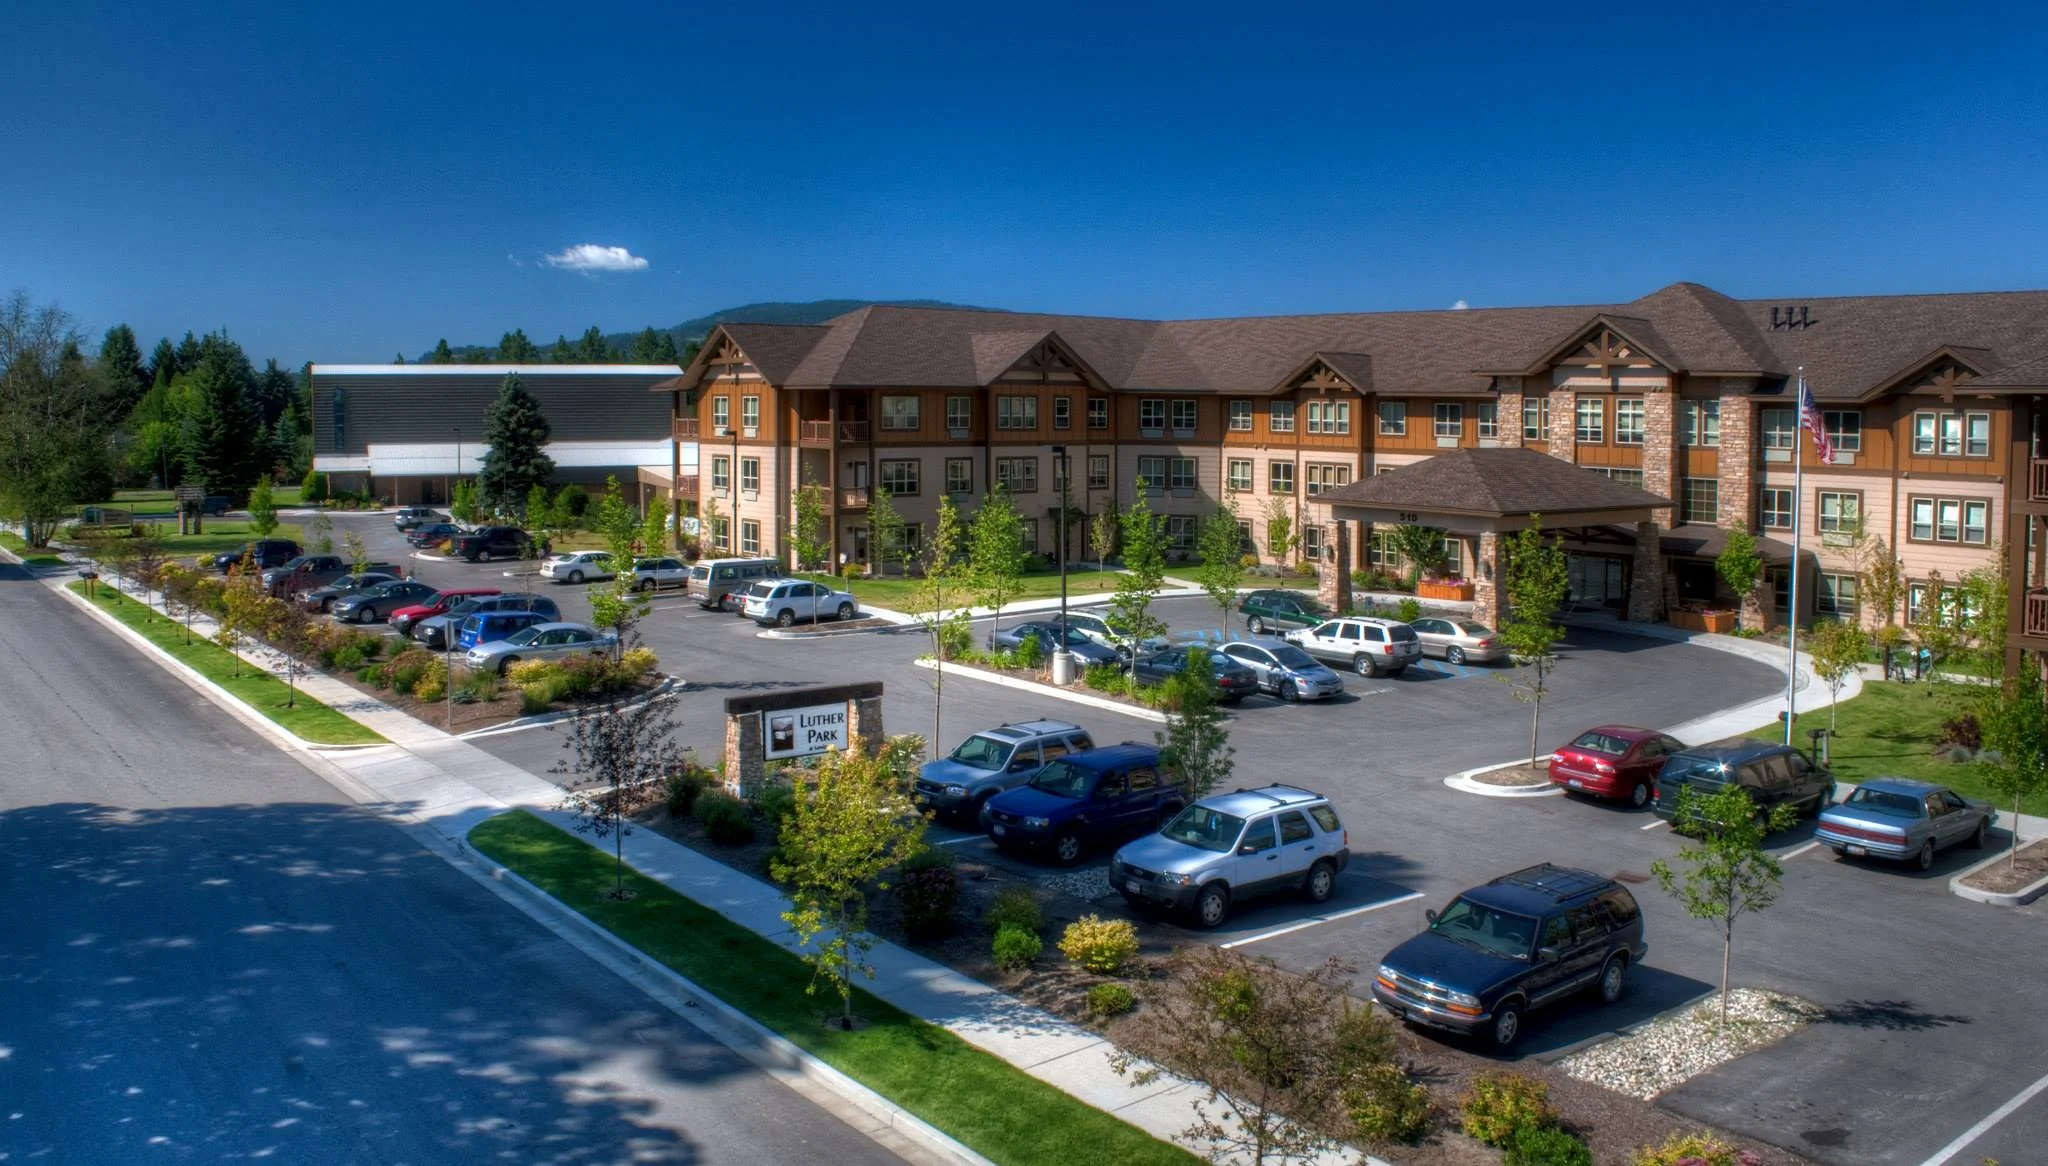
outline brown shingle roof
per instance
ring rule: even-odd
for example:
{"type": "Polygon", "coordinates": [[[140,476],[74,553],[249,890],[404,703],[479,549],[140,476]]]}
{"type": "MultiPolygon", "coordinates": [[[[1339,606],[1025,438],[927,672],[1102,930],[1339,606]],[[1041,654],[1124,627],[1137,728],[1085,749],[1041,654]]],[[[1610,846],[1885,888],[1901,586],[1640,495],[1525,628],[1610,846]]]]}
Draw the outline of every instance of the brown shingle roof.
{"type": "MultiPolygon", "coordinates": [[[[1684,524],[1661,533],[1660,550],[1667,555],[1702,558],[1717,558],[1726,549],[1729,531],[1725,528],[1710,524],[1684,524]]],[[[1768,563],[1789,563],[1791,556],[1790,543],[1760,536],[1755,539],[1758,554],[1768,563]]]]}
{"type": "Polygon", "coordinates": [[[2030,388],[2035,389],[2048,387],[2048,354],[2037,358],[2004,367],[1969,382],[1969,388],[2030,388]]]}
{"type": "Polygon", "coordinates": [[[1414,511],[1425,516],[1435,512],[1501,517],[1533,514],[1559,515],[1592,511],[1665,508],[1672,501],[1527,448],[1458,449],[1317,494],[1316,501],[1414,511]]]}
{"type": "Polygon", "coordinates": [[[782,384],[814,348],[829,337],[832,329],[827,325],[782,325],[731,323],[720,325],[753,363],[764,379],[773,384],[782,384]]]}

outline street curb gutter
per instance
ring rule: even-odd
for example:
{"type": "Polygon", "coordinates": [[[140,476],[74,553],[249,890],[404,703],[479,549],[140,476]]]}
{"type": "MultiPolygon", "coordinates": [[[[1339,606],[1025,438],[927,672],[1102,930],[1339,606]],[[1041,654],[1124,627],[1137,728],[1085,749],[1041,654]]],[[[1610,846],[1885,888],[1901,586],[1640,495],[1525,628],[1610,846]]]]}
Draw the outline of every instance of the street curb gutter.
{"type": "MultiPolygon", "coordinates": [[[[2008,854],[1999,854],[1971,866],[1951,877],[1948,882],[1950,892],[1958,897],[1999,907],[2015,907],[2028,905],[2048,892],[2048,875],[2014,892],[1995,892],[1967,886],[1962,882],[1966,877],[1997,863],[2008,861],[2008,854]]],[[[2029,840],[2021,839],[2023,845],[2029,840]]]]}
{"type": "MultiPolygon", "coordinates": [[[[1028,692],[1033,692],[1054,698],[1164,724],[1168,718],[1155,710],[1062,689],[1052,685],[1026,681],[959,664],[943,665],[944,674],[962,677],[1028,692]]],[[[937,670],[942,667],[928,658],[920,658],[913,662],[916,667],[937,670]]]]}
{"type": "MultiPolygon", "coordinates": [[[[1480,796],[1507,798],[1523,798],[1561,796],[1566,792],[1564,788],[1548,782],[1532,786],[1497,786],[1474,780],[1478,775],[1525,764],[1526,760],[1519,760],[1484,766],[1455,773],[1444,778],[1442,783],[1451,789],[1480,796]]],[[[1547,761],[1551,755],[1546,755],[1539,760],[1547,761]]]]}
{"type": "Polygon", "coordinates": [[[943,1159],[966,1166],[992,1166],[996,1164],[790,1042],[613,933],[564,904],[474,847],[465,834],[458,842],[463,852],[482,864],[490,878],[586,934],[644,972],[669,985],[684,1007],[711,1014],[695,1018],[701,1025],[707,1018],[725,1031],[717,1033],[722,1043],[775,1077],[793,1075],[832,1091],[878,1122],[910,1138],[943,1159]]]}

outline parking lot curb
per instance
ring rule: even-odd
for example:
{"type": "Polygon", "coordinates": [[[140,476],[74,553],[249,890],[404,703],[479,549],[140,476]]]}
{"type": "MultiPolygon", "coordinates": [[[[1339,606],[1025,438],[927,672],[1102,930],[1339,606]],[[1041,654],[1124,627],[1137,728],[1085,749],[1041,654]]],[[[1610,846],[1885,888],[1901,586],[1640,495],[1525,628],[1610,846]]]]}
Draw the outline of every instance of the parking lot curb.
{"type": "MultiPolygon", "coordinates": [[[[797,631],[793,629],[767,628],[756,633],[757,638],[790,641],[897,632],[905,625],[891,623],[886,626],[851,628],[836,628],[826,627],[811,631],[797,631]]],[[[868,618],[872,613],[863,612],[862,618],[868,618]]]]}
{"type": "Polygon", "coordinates": [[[681,1007],[710,1015],[693,1018],[728,1047],[773,1076],[795,1075],[833,1092],[871,1118],[913,1140],[942,1159],[965,1166],[997,1166],[991,1161],[811,1054],[705,990],[671,968],[560,901],[474,847],[465,833],[458,841],[463,852],[484,866],[488,877],[582,933],[647,974],[669,986],[681,1007]]]}
{"type": "MultiPolygon", "coordinates": [[[[944,674],[965,677],[1023,691],[1035,692],[1053,698],[1165,724],[1168,718],[1158,711],[1087,694],[1065,690],[1052,685],[1026,681],[959,664],[943,665],[944,674]]],[[[942,666],[929,658],[921,657],[913,663],[920,668],[939,670],[942,666]]]]}
{"type": "MultiPolygon", "coordinates": [[[[1513,761],[1478,767],[1449,775],[1443,779],[1443,784],[1454,790],[1479,796],[1502,798],[1530,798],[1564,795],[1564,789],[1548,782],[1540,786],[1505,787],[1492,785],[1474,780],[1478,775],[1529,763],[1524,758],[1513,761]]],[[[1549,759],[1551,755],[1545,755],[1539,761],[1549,759]]]]}
{"type": "MultiPolygon", "coordinates": [[[[482,738],[513,731],[534,728],[573,718],[581,709],[567,709],[520,718],[497,725],[491,725],[454,735],[456,739],[463,740],[482,738]]],[[[650,691],[620,707],[631,708],[681,688],[688,688],[688,682],[671,675],[650,691]]]]}
{"type": "MultiPolygon", "coordinates": [[[[2048,892],[2048,875],[2014,892],[1992,892],[1964,885],[1963,880],[1972,874],[2008,860],[2009,855],[2001,853],[1974,864],[1948,879],[1951,893],[1964,899],[2001,907],[2015,907],[2028,905],[2048,892]]],[[[2022,838],[2019,843],[2024,846],[2029,840],[2022,838]]]]}

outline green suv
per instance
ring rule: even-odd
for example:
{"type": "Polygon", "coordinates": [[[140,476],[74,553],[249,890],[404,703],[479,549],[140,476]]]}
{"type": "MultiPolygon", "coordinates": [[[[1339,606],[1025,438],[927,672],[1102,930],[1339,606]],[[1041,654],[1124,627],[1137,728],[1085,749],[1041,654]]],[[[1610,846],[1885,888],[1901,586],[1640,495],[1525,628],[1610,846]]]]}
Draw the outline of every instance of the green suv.
{"type": "Polygon", "coordinates": [[[1263,589],[1246,593],[1239,602],[1239,610],[1245,615],[1248,629],[1253,635],[1319,626],[1335,614],[1315,598],[1296,591],[1276,589],[1263,589]]]}

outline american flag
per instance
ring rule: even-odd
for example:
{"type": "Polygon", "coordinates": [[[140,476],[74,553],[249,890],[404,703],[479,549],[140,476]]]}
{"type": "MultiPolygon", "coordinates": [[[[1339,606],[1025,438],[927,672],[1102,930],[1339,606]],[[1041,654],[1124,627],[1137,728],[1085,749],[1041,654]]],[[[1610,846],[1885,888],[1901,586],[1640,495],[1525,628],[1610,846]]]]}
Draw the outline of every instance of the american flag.
{"type": "Polygon", "coordinates": [[[1803,375],[1800,376],[1798,386],[1799,408],[1802,427],[1811,432],[1819,460],[1824,464],[1831,464],[1835,454],[1827,433],[1823,415],[1818,406],[1803,375]]]}

